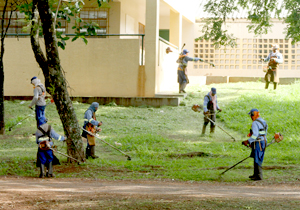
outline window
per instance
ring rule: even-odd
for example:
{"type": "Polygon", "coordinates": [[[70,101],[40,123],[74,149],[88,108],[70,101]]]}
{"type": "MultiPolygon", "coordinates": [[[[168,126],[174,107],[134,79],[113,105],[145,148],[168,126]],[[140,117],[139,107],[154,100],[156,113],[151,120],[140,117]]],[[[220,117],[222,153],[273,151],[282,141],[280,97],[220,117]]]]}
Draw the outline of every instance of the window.
{"type": "MultiPolygon", "coordinates": [[[[85,9],[80,12],[80,18],[82,18],[83,22],[87,22],[88,23],[92,22],[96,23],[99,27],[96,31],[97,34],[107,34],[108,32],[108,9],[106,8],[83,8],[85,9]]],[[[80,30],[82,32],[87,30],[84,28],[80,30]]]]}
{"type": "MultiPolygon", "coordinates": [[[[20,21],[18,21],[24,18],[24,14],[19,13],[21,12],[16,11],[14,12],[12,12],[12,14],[9,28],[8,29],[7,34],[26,34],[30,33],[30,31],[26,32],[28,31],[23,32],[22,29],[27,24],[20,21]]],[[[8,26],[9,22],[9,18],[11,14],[10,8],[8,6],[5,13],[4,22],[4,26],[5,28],[8,26]]],[[[3,7],[1,7],[0,10],[0,18],[2,21],[3,11],[3,7]]]]}

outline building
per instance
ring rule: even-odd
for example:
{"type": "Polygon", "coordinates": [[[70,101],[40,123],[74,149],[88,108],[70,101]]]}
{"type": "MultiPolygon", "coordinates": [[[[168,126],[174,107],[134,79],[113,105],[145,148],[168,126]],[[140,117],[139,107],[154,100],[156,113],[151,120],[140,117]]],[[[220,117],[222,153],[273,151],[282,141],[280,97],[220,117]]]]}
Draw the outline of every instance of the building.
{"type": "MultiPolygon", "coordinates": [[[[267,57],[271,50],[273,45],[276,44],[279,46],[279,50],[282,54],[284,59],[284,63],[279,65],[279,73],[281,84],[286,84],[295,81],[296,78],[300,78],[300,43],[292,45],[290,40],[285,39],[284,29],[286,25],[279,20],[274,18],[272,19],[273,25],[272,29],[267,35],[256,36],[252,33],[249,33],[247,26],[250,22],[246,19],[248,14],[246,10],[241,10],[237,13],[230,15],[226,21],[226,29],[236,37],[237,37],[237,48],[227,48],[215,49],[211,41],[200,40],[194,42],[194,57],[200,57],[207,61],[214,63],[216,66],[215,68],[211,67],[204,63],[195,63],[190,72],[191,76],[202,78],[202,76],[206,76],[206,84],[215,83],[249,81],[256,81],[260,78],[264,78],[263,66],[267,66],[267,63],[263,63],[258,59],[267,57]]],[[[203,7],[206,1],[200,1],[198,12],[196,16],[195,35],[200,38],[201,34],[201,29],[204,19],[210,17],[209,14],[203,12],[203,7]]],[[[281,17],[285,17],[287,11],[283,11],[280,15],[281,17]]],[[[281,4],[282,0],[276,3],[281,4]]]]}
{"type": "MultiPolygon", "coordinates": [[[[207,84],[219,82],[231,82],[256,80],[263,77],[262,64],[258,62],[258,57],[266,57],[271,48],[271,44],[278,43],[284,58],[284,64],[280,65],[279,73],[282,81],[289,81],[300,77],[300,45],[292,45],[289,40],[285,40],[283,31],[284,26],[279,20],[274,20],[274,26],[275,30],[267,35],[255,37],[247,32],[245,13],[237,13],[234,21],[229,19],[226,26],[230,32],[234,33],[237,37],[238,46],[234,49],[215,49],[210,41],[203,40],[195,42],[195,38],[200,36],[199,28],[207,16],[203,11],[203,5],[206,1],[190,0],[160,0],[114,0],[97,9],[96,1],[87,1],[80,14],[81,18],[86,22],[91,21],[98,23],[100,28],[96,37],[87,37],[88,45],[79,40],[75,42],[68,41],[65,50],[60,50],[60,59],[70,88],[69,92],[72,99],[86,102],[97,101],[101,104],[106,104],[113,101],[121,105],[150,105],[154,106],[167,105],[178,105],[182,96],[178,94],[177,71],[176,61],[182,45],[191,52],[190,56],[199,57],[216,64],[215,69],[204,63],[198,62],[188,64],[190,84],[207,84]],[[174,52],[167,54],[166,51],[167,46],[174,52]]],[[[34,57],[31,47],[29,37],[21,33],[22,23],[18,21],[13,21],[9,30],[10,35],[5,40],[4,68],[5,72],[4,94],[6,99],[13,98],[32,98],[32,87],[30,83],[31,76],[37,76],[43,80],[43,74],[34,57]]],[[[59,30],[69,36],[75,34],[72,25],[63,20],[59,30]]],[[[22,14],[18,13],[18,17],[22,19],[22,14]]]]}
{"type": "MultiPolygon", "coordinates": [[[[65,50],[60,50],[60,60],[70,87],[69,92],[71,97],[76,100],[96,100],[103,104],[113,100],[119,104],[128,105],[140,105],[144,104],[159,105],[165,104],[178,105],[180,100],[176,95],[167,96],[160,93],[178,93],[177,74],[177,64],[173,67],[184,39],[186,47],[192,50],[194,42],[194,29],[196,9],[194,0],[187,0],[184,5],[180,0],[113,0],[101,8],[97,8],[95,1],[86,1],[80,15],[83,20],[97,22],[101,28],[96,32],[100,35],[96,37],[89,37],[87,46],[82,41],[68,42],[65,50]],[[171,58],[165,59],[167,46],[173,50],[171,58]],[[167,60],[172,63],[174,64],[166,65],[167,60]],[[160,32],[165,39],[159,36],[160,32]]],[[[28,36],[11,36],[6,38],[5,43],[4,67],[5,71],[5,83],[4,94],[6,98],[32,96],[32,87],[29,81],[33,75],[43,79],[43,74],[36,62],[33,54],[28,36]]],[[[22,24],[14,20],[10,31],[11,35],[21,34],[22,24]]],[[[74,34],[71,24],[62,21],[62,26],[59,30],[69,35],[74,34]]]]}

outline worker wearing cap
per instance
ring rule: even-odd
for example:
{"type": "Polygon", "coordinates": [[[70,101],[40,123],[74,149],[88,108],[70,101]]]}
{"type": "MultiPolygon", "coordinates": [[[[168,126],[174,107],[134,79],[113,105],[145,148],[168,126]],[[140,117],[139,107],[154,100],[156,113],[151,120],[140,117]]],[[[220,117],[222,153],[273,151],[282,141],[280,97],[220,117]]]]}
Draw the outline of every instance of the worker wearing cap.
{"type": "Polygon", "coordinates": [[[216,88],[212,87],[210,92],[206,95],[205,94],[203,106],[204,112],[204,123],[202,131],[202,135],[206,134],[205,133],[206,127],[208,124],[210,122],[210,133],[214,133],[215,128],[215,124],[213,123],[216,119],[216,112],[217,110],[221,112],[222,111],[219,107],[218,105],[217,98],[216,94],[217,94],[216,88]],[[210,120],[214,121],[212,122],[210,120]]]}
{"type": "Polygon", "coordinates": [[[278,64],[284,63],[283,62],[283,58],[282,54],[278,51],[278,45],[273,45],[272,50],[272,51],[268,56],[267,58],[261,58],[262,61],[267,62],[269,61],[268,65],[268,69],[266,73],[265,78],[266,83],[265,85],[265,89],[268,89],[269,83],[272,82],[273,82],[274,86],[274,90],[276,89],[277,85],[279,82],[278,68],[278,64]]]}
{"type": "Polygon", "coordinates": [[[188,56],[189,51],[186,49],[184,49],[182,53],[179,57],[177,61],[178,64],[179,62],[178,71],[178,77],[179,89],[179,93],[186,93],[185,90],[186,85],[189,83],[188,75],[187,71],[187,67],[188,61],[199,61],[203,62],[203,59],[199,58],[193,58],[188,56]]]}
{"type": "Polygon", "coordinates": [[[254,174],[248,177],[251,179],[254,180],[261,180],[263,179],[262,166],[265,150],[267,143],[267,134],[268,126],[266,122],[261,118],[260,118],[258,109],[251,109],[249,113],[248,113],[253,121],[251,127],[250,132],[247,136],[250,138],[247,140],[242,142],[242,144],[252,149],[250,157],[254,158],[254,174]]]}
{"type": "Polygon", "coordinates": [[[37,77],[33,77],[31,80],[31,83],[34,87],[34,96],[30,105],[29,104],[29,108],[33,108],[31,107],[35,105],[35,112],[37,124],[37,128],[38,127],[43,124],[43,120],[41,119],[46,119],[45,116],[46,101],[45,100],[46,91],[45,87],[37,77]]]}

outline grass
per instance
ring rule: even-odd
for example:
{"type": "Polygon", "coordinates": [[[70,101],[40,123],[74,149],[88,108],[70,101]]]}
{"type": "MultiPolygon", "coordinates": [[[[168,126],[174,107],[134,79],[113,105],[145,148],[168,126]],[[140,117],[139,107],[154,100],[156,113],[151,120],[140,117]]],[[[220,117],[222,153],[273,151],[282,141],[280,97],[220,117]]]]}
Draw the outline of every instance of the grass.
{"type": "MultiPolygon", "coordinates": [[[[126,107],[116,106],[112,103],[105,106],[100,106],[96,114],[98,120],[103,121],[101,138],[113,145],[117,142],[123,146],[115,146],[132,156],[132,160],[128,162],[122,154],[99,141],[96,147],[96,152],[100,159],[90,160],[81,165],[67,165],[65,157],[57,155],[63,164],[54,168],[58,177],[90,177],[102,179],[170,179],[186,181],[206,181],[245,182],[253,171],[253,160],[249,159],[220,177],[219,174],[228,167],[236,163],[250,154],[250,150],[241,145],[241,141],[246,139],[252,122],[247,113],[253,108],[258,108],[262,116],[269,124],[268,140],[271,141],[275,132],[281,132],[284,136],[284,140],[278,144],[271,145],[266,151],[264,165],[264,172],[265,182],[298,181],[297,173],[300,159],[298,129],[299,121],[298,106],[300,99],[300,83],[279,86],[278,90],[264,90],[264,83],[258,82],[250,82],[246,83],[216,84],[219,107],[224,110],[217,115],[217,124],[231,134],[237,141],[233,142],[230,136],[217,127],[215,135],[209,136],[209,125],[206,136],[201,136],[203,121],[202,114],[191,111],[192,104],[203,104],[203,98],[209,91],[212,86],[188,86],[187,90],[188,94],[183,102],[184,106],[172,107],[164,106],[159,108],[147,107],[126,107]],[[202,152],[202,156],[188,157],[183,157],[179,155],[191,152],[202,152]]],[[[12,101],[5,101],[5,107],[6,135],[1,138],[0,145],[0,154],[2,158],[0,165],[0,175],[37,176],[39,170],[34,166],[37,148],[33,134],[35,130],[35,117],[29,117],[19,125],[14,126],[9,133],[8,129],[22,119],[32,113],[28,106],[30,102],[12,101]]],[[[46,116],[51,124],[58,133],[63,134],[63,129],[54,105],[49,105],[46,110],[46,116]]],[[[73,102],[80,124],[83,123],[83,115],[89,104],[73,102]]],[[[65,152],[65,145],[60,142],[55,142],[61,152],[65,152]]]]}

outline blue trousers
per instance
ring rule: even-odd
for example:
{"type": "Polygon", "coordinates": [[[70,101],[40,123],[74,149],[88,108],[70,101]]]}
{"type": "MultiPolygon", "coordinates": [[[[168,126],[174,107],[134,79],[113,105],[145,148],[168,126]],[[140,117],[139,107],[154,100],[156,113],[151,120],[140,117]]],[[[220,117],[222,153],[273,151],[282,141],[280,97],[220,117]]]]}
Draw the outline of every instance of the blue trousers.
{"type": "Polygon", "coordinates": [[[44,150],[38,149],[38,153],[37,157],[40,161],[40,163],[44,165],[48,164],[53,161],[53,151],[49,149],[50,150],[44,150]]]}
{"type": "Polygon", "coordinates": [[[177,74],[178,72],[178,83],[181,85],[185,83],[187,83],[187,79],[185,74],[184,71],[178,70],[177,74]]]}
{"type": "Polygon", "coordinates": [[[37,124],[37,128],[38,127],[43,124],[46,123],[45,118],[46,120],[45,114],[45,110],[46,106],[37,106],[36,104],[35,111],[37,124]]]}
{"type": "Polygon", "coordinates": [[[265,149],[266,145],[265,141],[259,141],[261,142],[256,141],[251,144],[252,151],[250,157],[254,158],[254,162],[258,164],[259,166],[263,166],[262,165],[264,158],[265,149]],[[262,145],[259,145],[260,144],[262,145]]]}

